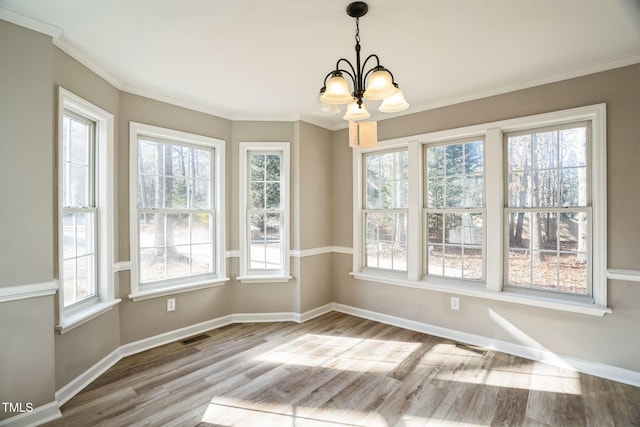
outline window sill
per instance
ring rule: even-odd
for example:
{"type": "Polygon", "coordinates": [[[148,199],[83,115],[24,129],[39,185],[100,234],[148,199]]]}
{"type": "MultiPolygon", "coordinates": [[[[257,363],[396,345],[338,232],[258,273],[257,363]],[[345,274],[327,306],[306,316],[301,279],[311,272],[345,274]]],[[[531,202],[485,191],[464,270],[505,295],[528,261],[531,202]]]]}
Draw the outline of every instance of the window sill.
{"type": "Polygon", "coordinates": [[[284,283],[290,281],[293,277],[289,275],[264,275],[260,276],[257,275],[253,276],[240,276],[235,278],[242,283],[284,283]]]}
{"type": "Polygon", "coordinates": [[[499,301],[569,312],[601,317],[612,312],[612,308],[585,303],[570,301],[565,301],[554,298],[518,294],[506,291],[502,292],[494,292],[484,289],[482,285],[442,282],[435,281],[428,283],[424,281],[414,281],[389,275],[374,274],[367,272],[350,273],[356,279],[428,290],[468,296],[499,301]]]}
{"type": "Polygon", "coordinates": [[[116,305],[120,303],[122,299],[114,299],[106,302],[99,302],[85,309],[69,315],[63,315],[63,319],[61,323],[55,326],[55,328],[61,335],[111,310],[116,305]]]}
{"type": "Polygon", "coordinates": [[[175,286],[144,290],[133,293],[128,296],[134,302],[171,295],[214,287],[221,286],[231,279],[228,278],[221,279],[215,279],[175,286]]]}

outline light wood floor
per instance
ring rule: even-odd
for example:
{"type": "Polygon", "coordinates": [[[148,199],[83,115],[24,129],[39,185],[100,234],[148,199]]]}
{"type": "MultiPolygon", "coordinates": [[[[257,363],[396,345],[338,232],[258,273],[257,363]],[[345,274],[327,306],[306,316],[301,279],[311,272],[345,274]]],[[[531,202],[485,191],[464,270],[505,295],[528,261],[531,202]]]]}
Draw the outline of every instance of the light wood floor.
{"type": "Polygon", "coordinates": [[[188,343],[176,342],[123,359],[62,407],[63,417],[45,425],[94,426],[306,426],[486,426],[640,426],[640,388],[598,378],[500,353],[333,312],[302,324],[288,323],[237,324],[210,331],[198,340],[188,343]]]}

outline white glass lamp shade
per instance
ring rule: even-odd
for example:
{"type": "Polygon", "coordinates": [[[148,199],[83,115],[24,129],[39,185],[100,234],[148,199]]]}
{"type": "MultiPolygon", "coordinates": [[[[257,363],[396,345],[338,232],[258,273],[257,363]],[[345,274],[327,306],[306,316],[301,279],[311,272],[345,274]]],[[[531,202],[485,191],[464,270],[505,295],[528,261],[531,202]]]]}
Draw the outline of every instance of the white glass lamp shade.
{"type": "Polygon", "coordinates": [[[313,110],[313,114],[320,115],[328,116],[338,114],[340,111],[340,106],[333,104],[328,104],[321,101],[321,97],[325,91],[323,89],[318,96],[313,110]]]}
{"type": "Polygon", "coordinates": [[[321,96],[321,101],[327,104],[344,104],[352,101],[353,97],[349,91],[348,84],[342,74],[336,74],[329,79],[326,84],[326,89],[321,96]]]}
{"type": "Polygon", "coordinates": [[[360,107],[355,100],[349,104],[348,104],[346,113],[343,117],[344,120],[350,121],[354,121],[363,120],[369,118],[371,114],[367,111],[365,106],[363,103],[360,107]]]}
{"type": "Polygon", "coordinates": [[[387,113],[399,112],[408,109],[410,105],[408,104],[403,95],[402,90],[398,89],[396,93],[389,97],[384,99],[379,108],[379,111],[387,113]]]}
{"type": "Polygon", "coordinates": [[[373,72],[368,79],[367,87],[363,95],[364,98],[370,100],[381,100],[392,96],[398,89],[393,85],[392,78],[389,72],[383,69],[378,70],[373,72]]]}

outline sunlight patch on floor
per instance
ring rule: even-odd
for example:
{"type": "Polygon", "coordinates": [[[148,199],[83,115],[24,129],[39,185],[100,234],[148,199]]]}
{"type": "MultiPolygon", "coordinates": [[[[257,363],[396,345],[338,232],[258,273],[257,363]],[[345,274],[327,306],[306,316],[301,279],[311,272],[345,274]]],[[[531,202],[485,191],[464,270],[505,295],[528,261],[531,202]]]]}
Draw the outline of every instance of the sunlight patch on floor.
{"type": "Polygon", "coordinates": [[[374,427],[389,427],[383,416],[375,413],[335,409],[304,407],[299,407],[283,404],[259,402],[254,402],[222,396],[217,396],[212,399],[200,421],[218,425],[241,427],[253,427],[257,426],[264,427],[328,427],[351,426],[374,427]]]}
{"type": "Polygon", "coordinates": [[[421,345],[421,343],[398,341],[340,337],[325,335],[308,334],[277,347],[257,357],[256,360],[282,364],[291,364],[314,367],[330,367],[334,369],[354,370],[360,372],[388,372],[396,368],[407,357],[421,345]]]}

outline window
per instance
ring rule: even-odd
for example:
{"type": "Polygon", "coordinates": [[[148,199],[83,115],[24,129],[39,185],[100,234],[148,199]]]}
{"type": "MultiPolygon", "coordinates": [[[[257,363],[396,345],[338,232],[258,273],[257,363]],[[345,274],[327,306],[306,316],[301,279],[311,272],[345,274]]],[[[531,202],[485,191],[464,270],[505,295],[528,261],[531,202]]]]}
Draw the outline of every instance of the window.
{"type": "Polygon", "coordinates": [[[221,209],[223,199],[221,182],[223,178],[224,142],[215,139],[131,122],[131,176],[136,178],[131,181],[132,223],[132,299],[216,284],[224,282],[224,229],[221,224],[224,214],[221,209]]]}
{"type": "Polygon", "coordinates": [[[63,299],[65,308],[97,296],[96,259],[96,207],[94,195],[95,145],[95,122],[73,113],[69,110],[64,110],[62,122],[62,153],[61,162],[62,184],[62,283],[63,299]]]}
{"type": "Polygon", "coordinates": [[[241,235],[240,280],[245,282],[286,281],[290,279],[289,270],[289,143],[240,143],[240,150],[240,210],[242,214],[240,223],[241,235]]]}
{"type": "Polygon", "coordinates": [[[59,87],[58,124],[58,186],[59,226],[58,241],[60,291],[59,295],[60,311],[58,329],[63,332],[111,307],[119,301],[115,299],[112,282],[113,258],[113,148],[113,116],[107,112],[64,89],[59,87]]]}
{"type": "Polygon", "coordinates": [[[407,237],[408,185],[407,150],[366,154],[364,160],[366,170],[364,208],[362,212],[365,231],[364,254],[365,258],[364,263],[365,267],[407,272],[407,237]]]}
{"type": "Polygon", "coordinates": [[[483,235],[484,213],[483,204],[484,170],[483,139],[464,142],[459,142],[425,146],[425,199],[424,219],[426,231],[426,260],[425,273],[432,275],[480,281],[484,278],[483,235]]]}
{"type": "Polygon", "coordinates": [[[354,227],[353,276],[368,280],[600,316],[611,311],[607,308],[606,241],[606,150],[605,105],[602,104],[380,142],[379,148],[354,150],[354,227]]]}
{"type": "Polygon", "coordinates": [[[507,206],[505,213],[507,224],[505,245],[508,249],[504,285],[591,296],[589,256],[591,219],[588,150],[589,123],[577,123],[558,127],[505,134],[507,179],[505,183],[507,206]]]}

